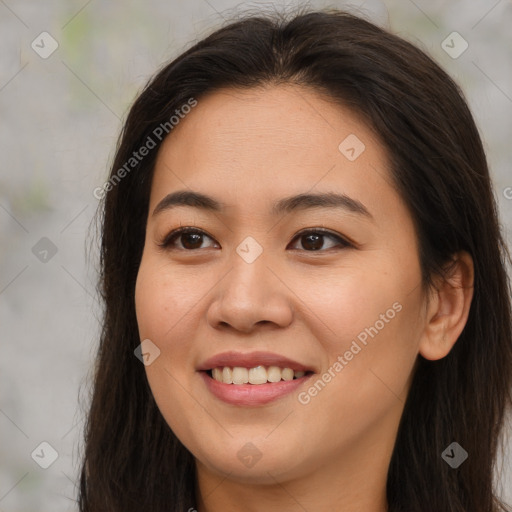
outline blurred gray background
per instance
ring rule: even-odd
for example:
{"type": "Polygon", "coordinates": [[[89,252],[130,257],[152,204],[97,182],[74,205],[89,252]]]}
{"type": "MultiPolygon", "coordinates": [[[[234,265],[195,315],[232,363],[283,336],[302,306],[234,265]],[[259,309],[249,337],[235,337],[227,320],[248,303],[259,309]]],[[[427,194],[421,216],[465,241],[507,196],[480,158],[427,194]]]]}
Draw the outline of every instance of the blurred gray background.
{"type": "MultiPolygon", "coordinates": [[[[150,1],[48,0],[0,0],[0,335],[2,354],[0,361],[0,512],[76,511],[76,486],[84,413],[77,398],[87,404],[92,364],[99,331],[99,308],[95,293],[97,254],[94,232],[89,230],[98,202],[92,191],[105,182],[121,123],[133,99],[156,69],[236,13],[248,9],[296,7],[296,2],[237,2],[228,0],[150,1]],[[92,243],[90,254],[84,249],[92,243]]],[[[482,134],[487,151],[504,230],[509,241],[512,222],[512,148],[512,0],[462,0],[447,2],[427,0],[308,2],[312,7],[352,7],[428,52],[462,86],[482,134]]],[[[503,497],[512,503],[512,458],[509,451],[503,462],[503,473],[499,480],[503,497]]]]}

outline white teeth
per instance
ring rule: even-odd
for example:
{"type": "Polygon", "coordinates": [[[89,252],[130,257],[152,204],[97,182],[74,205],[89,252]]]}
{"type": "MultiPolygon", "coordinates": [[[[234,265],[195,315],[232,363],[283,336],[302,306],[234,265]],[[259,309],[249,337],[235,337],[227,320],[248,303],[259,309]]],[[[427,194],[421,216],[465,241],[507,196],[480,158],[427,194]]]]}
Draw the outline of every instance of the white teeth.
{"type": "Polygon", "coordinates": [[[294,372],[292,369],[288,368],[284,368],[282,371],[282,379],[286,381],[293,380],[294,372]]]}
{"type": "Polygon", "coordinates": [[[226,384],[233,384],[237,385],[250,383],[254,385],[264,384],[268,382],[274,383],[282,380],[289,381],[295,378],[300,378],[305,375],[305,371],[295,371],[289,368],[282,368],[275,366],[266,367],[262,366],[258,366],[249,369],[244,367],[219,367],[212,369],[212,375],[213,379],[226,384]]]}
{"type": "Polygon", "coordinates": [[[275,366],[270,366],[267,371],[268,375],[268,381],[271,382],[279,382],[281,379],[281,370],[280,368],[275,366]]]}
{"type": "Polygon", "coordinates": [[[233,370],[233,384],[244,384],[248,383],[249,375],[248,369],[247,368],[239,367],[234,367],[233,370]]]}
{"type": "Polygon", "coordinates": [[[223,367],[221,375],[217,380],[229,384],[233,383],[233,378],[232,369],[229,367],[223,367]]]}
{"type": "Polygon", "coordinates": [[[262,384],[267,382],[267,373],[266,369],[262,366],[257,366],[259,367],[252,368],[249,370],[248,375],[248,380],[250,384],[262,384]]]}
{"type": "MultiPolygon", "coordinates": [[[[214,379],[222,382],[223,380],[223,369],[219,368],[214,368],[212,371],[212,376],[214,379]]],[[[230,368],[225,368],[225,369],[230,371],[230,368]]]]}

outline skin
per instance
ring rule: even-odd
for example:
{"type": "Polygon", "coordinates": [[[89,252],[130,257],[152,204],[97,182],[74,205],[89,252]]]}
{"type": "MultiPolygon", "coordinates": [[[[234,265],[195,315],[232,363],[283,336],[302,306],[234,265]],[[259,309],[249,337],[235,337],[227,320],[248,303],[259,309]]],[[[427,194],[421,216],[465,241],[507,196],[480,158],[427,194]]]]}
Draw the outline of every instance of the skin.
{"type": "Polygon", "coordinates": [[[150,339],[162,352],[146,369],[149,384],[165,420],[196,460],[199,489],[197,495],[199,512],[238,511],[242,502],[247,512],[293,510],[382,512],[386,510],[386,475],[417,355],[436,360],[448,354],[465,325],[472,296],[473,264],[467,253],[456,254],[454,271],[427,294],[422,288],[417,241],[410,213],[391,182],[386,151],[374,133],[357,116],[310,89],[290,84],[246,90],[224,89],[200,99],[197,106],[176,126],[160,148],[152,184],[144,250],[136,285],[136,308],[140,339],[150,339]],[[247,407],[228,405],[210,394],[196,369],[201,362],[218,353],[230,350],[248,352],[263,350],[281,354],[313,367],[320,377],[344,354],[362,331],[376,323],[396,303],[403,307],[385,325],[307,404],[300,403],[297,393],[309,390],[311,382],[288,395],[263,406],[247,407]],[[341,192],[363,203],[373,218],[342,209],[317,208],[273,216],[269,212],[273,202],[291,195],[314,192],[341,192]],[[155,206],[169,193],[179,190],[195,190],[227,204],[221,213],[181,205],[152,216],[155,206]],[[296,235],[304,229],[323,227],[354,243],[351,247],[326,234],[318,243],[320,250],[311,250],[311,238],[296,235]],[[171,231],[189,225],[205,232],[204,238],[191,240],[178,236],[167,250],[158,245],[171,231]],[[235,250],[248,235],[254,238],[264,251],[253,263],[247,263],[235,250]],[[337,147],[351,133],[365,143],[365,150],[352,162],[337,147]],[[251,468],[244,465],[236,455],[250,441],[262,456],[251,468]]]}

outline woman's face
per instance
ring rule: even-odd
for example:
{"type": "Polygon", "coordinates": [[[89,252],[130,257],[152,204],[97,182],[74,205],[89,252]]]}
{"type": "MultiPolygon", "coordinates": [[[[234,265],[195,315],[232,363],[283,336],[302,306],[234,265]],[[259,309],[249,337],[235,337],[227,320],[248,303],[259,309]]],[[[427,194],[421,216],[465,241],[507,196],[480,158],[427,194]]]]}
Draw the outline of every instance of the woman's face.
{"type": "Polygon", "coordinates": [[[416,238],[411,216],[391,183],[386,151],[371,130],[349,111],[326,100],[311,90],[295,86],[274,86],[263,89],[223,90],[201,99],[173,130],[160,149],[153,178],[144,250],[136,286],[136,309],[140,338],[149,356],[145,367],[150,387],[165,420],[204,471],[248,483],[273,483],[329,470],[362,474],[371,467],[387,468],[423,332],[425,316],[416,238]],[[196,233],[167,236],[179,227],[193,227],[196,233]],[[226,377],[227,383],[213,379],[207,371],[214,368],[217,379],[226,377]],[[192,193],[209,197],[206,201],[193,198],[192,193]]]}

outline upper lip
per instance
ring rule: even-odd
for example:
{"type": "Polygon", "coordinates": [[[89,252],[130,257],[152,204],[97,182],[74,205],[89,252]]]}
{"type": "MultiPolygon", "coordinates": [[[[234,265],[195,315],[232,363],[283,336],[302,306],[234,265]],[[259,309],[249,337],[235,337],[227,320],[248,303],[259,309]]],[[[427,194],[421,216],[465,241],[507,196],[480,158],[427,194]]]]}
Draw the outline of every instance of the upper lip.
{"type": "Polygon", "coordinates": [[[260,351],[248,353],[243,353],[234,351],[230,351],[215,355],[209,358],[199,365],[197,371],[206,371],[218,367],[241,367],[252,368],[258,366],[276,366],[282,368],[289,368],[295,371],[315,371],[310,367],[281,355],[268,352],[260,351]]]}

